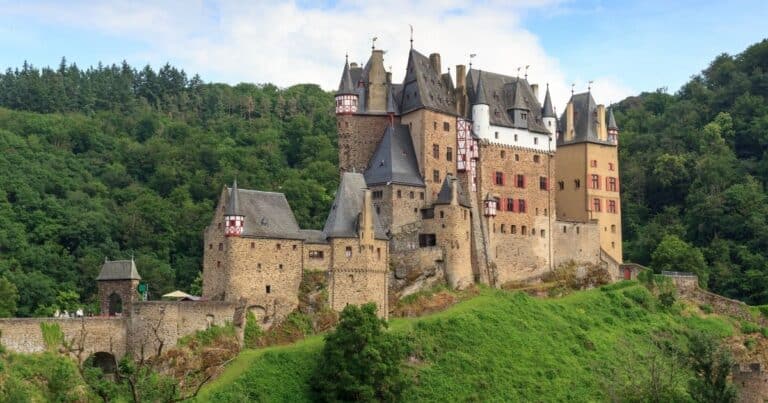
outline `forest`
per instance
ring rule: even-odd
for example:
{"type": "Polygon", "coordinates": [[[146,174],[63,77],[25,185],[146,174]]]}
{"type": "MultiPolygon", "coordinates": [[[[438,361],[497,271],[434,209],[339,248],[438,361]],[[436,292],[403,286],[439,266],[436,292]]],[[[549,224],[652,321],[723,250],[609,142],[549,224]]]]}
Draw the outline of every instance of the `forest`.
{"type": "MultiPolygon", "coordinates": [[[[153,297],[177,288],[199,292],[203,228],[209,224],[217,195],[236,178],[241,187],[284,192],[303,228],[321,228],[338,182],[336,133],[332,94],[311,83],[282,89],[270,84],[211,84],[172,66],[135,68],[127,64],[81,68],[63,59],[57,68],[37,68],[28,63],[0,74],[0,316],[38,316],[84,304],[95,312],[95,280],[104,259],[127,259],[133,255],[153,297]]],[[[673,95],[664,88],[626,99],[614,106],[620,134],[620,165],[625,259],[661,270],[695,271],[710,290],[754,304],[768,303],[768,41],[763,41],[736,55],[722,54],[673,95]]]]}

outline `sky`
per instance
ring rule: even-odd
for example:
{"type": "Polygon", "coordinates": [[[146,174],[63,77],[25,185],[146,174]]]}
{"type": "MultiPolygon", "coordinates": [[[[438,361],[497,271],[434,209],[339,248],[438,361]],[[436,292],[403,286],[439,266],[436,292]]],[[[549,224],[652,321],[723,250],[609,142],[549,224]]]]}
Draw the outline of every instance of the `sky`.
{"type": "Polygon", "coordinates": [[[315,83],[329,91],[337,88],[346,53],[353,62],[364,63],[369,56],[373,37],[377,48],[385,50],[385,67],[391,68],[395,82],[403,79],[413,26],[414,47],[423,54],[440,53],[444,70],[473,61],[473,67],[513,76],[527,72],[530,83],[549,84],[556,107],[561,110],[573,88],[582,93],[589,85],[598,103],[611,104],[636,93],[665,88],[672,94],[720,53],[735,54],[768,36],[768,0],[727,1],[651,0],[624,1],[584,0],[461,0],[385,1],[309,0],[265,1],[256,0],[120,1],[12,1],[0,0],[0,69],[20,67],[25,60],[38,67],[58,65],[62,57],[83,67],[126,61],[137,68],[149,64],[156,68],[167,62],[192,74],[198,73],[205,82],[250,83],[273,83],[283,87],[301,83],[315,83]]]}

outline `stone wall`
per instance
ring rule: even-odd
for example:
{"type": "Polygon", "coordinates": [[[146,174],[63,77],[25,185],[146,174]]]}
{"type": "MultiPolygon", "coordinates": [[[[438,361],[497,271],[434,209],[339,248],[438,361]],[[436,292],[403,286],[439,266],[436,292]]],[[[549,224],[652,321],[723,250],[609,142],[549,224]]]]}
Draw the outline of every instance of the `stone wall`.
{"type": "Polygon", "coordinates": [[[329,244],[325,243],[304,243],[304,256],[303,271],[329,271],[331,256],[331,249],[329,244]],[[318,252],[322,253],[322,257],[319,257],[318,252]]]}
{"type": "Polygon", "coordinates": [[[83,346],[85,350],[84,359],[89,355],[96,352],[107,352],[112,354],[118,359],[125,355],[127,339],[127,318],[119,318],[89,317],[87,318],[22,318],[0,319],[0,344],[11,351],[22,353],[33,353],[45,351],[46,347],[41,329],[40,323],[58,324],[64,335],[66,341],[73,341],[76,347],[85,335],[83,346]]]}
{"type": "Polygon", "coordinates": [[[223,217],[228,195],[227,189],[225,186],[221,191],[218,203],[210,224],[205,228],[203,236],[204,237],[203,276],[203,297],[212,300],[223,300],[225,296],[225,288],[227,280],[227,272],[225,269],[225,238],[223,226],[223,217]]]}
{"type": "Polygon", "coordinates": [[[339,155],[339,166],[341,171],[352,172],[350,171],[364,172],[368,165],[370,159],[375,151],[383,136],[385,129],[389,123],[389,118],[385,115],[337,115],[337,120],[339,155]]]}
{"type": "Polygon", "coordinates": [[[443,248],[436,246],[408,250],[390,251],[390,259],[391,271],[389,285],[390,300],[395,300],[441,283],[445,281],[443,248]]]}
{"type": "Polygon", "coordinates": [[[329,286],[330,307],[339,312],[348,304],[363,304],[369,302],[375,302],[378,308],[378,314],[385,319],[388,315],[388,300],[387,296],[389,272],[388,267],[388,242],[384,240],[374,240],[372,245],[364,245],[356,238],[333,238],[331,242],[332,256],[329,286]]]}
{"type": "Polygon", "coordinates": [[[235,318],[237,303],[218,301],[148,301],[133,304],[131,315],[128,319],[129,327],[128,350],[137,358],[155,355],[161,342],[164,349],[176,345],[179,338],[207,328],[213,325],[222,326],[228,323],[242,323],[242,318],[235,318]]]}
{"type": "Polygon", "coordinates": [[[119,296],[122,304],[122,314],[130,312],[132,303],[141,299],[137,289],[140,280],[102,280],[97,282],[98,288],[98,294],[100,309],[100,314],[104,316],[109,315],[110,298],[113,293],[119,296]]]}
{"type": "Polygon", "coordinates": [[[764,372],[760,363],[753,363],[748,365],[735,365],[732,369],[732,378],[733,384],[737,387],[738,391],[737,403],[762,403],[768,399],[768,373],[764,372]]]}
{"type": "Polygon", "coordinates": [[[561,221],[557,220],[554,225],[553,230],[554,246],[553,244],[554,256],[554,267],[571,260],[578,263],[589,263],[598,264],[600,261],[600,245],[599,228],[597,222],[577,222],[561,221]]]}
{"type": "Polygon", "coordinates": [[[463,289],[472,284],[474,280],[471,257],[471,241],[470,236],[471,226],[469,208],[456,204],[450,205],[434,205],[434,219],[424,220],[422,232],[436,234],[436,244],[443,250],[445,277],[452,288],[463,289]]]}

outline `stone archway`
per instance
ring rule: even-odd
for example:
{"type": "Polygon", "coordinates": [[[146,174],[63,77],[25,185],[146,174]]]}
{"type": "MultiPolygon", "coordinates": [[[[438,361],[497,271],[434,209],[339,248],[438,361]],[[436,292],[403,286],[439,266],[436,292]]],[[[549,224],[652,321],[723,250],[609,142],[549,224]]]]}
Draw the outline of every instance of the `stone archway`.
{"type": "Polygon", "coordinates": [[[262,306],[258,305],[255,305],[248,307],[248,311],[253,314],[254,318],[255,318],[257,323],[261,324],[265,322],[267,317],[267,313],[266,309],[262,306]]]}
{"type": "Polygon", "coordinates": [[[108,307],[108,312],[109,316],[122,315],[123,310],[123,306],[122,297],[118,293],[114,292],[109,296],[108,307]]]}
{"type": "Polygon", "coordinates": [[[117,364],[115,356],[113,354],[106,352],[97,352],[93,354],[89,359],[91,366],[101,369],[104,374],[114,374],[117,369],[117,364]]]}

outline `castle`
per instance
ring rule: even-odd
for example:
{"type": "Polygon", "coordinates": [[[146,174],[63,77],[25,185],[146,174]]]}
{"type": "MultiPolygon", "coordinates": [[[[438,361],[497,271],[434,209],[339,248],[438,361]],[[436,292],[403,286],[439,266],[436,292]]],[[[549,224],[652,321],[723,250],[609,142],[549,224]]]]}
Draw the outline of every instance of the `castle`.
{"type": "Polygon", "coordinates": [[[412,282],[425,270],[457,290],[476,283],[497,287],[510,283],[535,282],[562,263],[572,261],[579,265],[602,265],[617,280],[622,259],[618,161],[618,129],[612,111],[596,103],[589,92],[572,96],[560,118],[555,115],[548,87],[540,103],[538,86],[523,79],[456,65],[456,80],[442,70],[440,54],[425,56],[411,48],[404,81],[396,85],[384,67],[384,51],[374,48],[365,66],[345,62],[335,100],[339,150],[340,182],[323,230],[300,229],[284,194],[239,188],[237,183],[223,187],[211,223],[204,229],[203,290],[202,301],[143,301],[137,290],[141,278],[133,261],[105,262],[97,279],[102,317],[77,319],[48,318],[0,320],[0,343],[14,351],[27,352],[46,350],[41,323],[58,323],[67,340],[82,340],[85,352],[113,358],[129,353],[142,356],[196,330],[231,322],[242,332],[246,312],[251,312],[263,328],[273,326],[298,307],[300,283],[306,271],[324,271],[330,308],[340,312],[346,305],[376,302],[380,317],[388,317],[389,303],[427,284],[412,282]]]}

